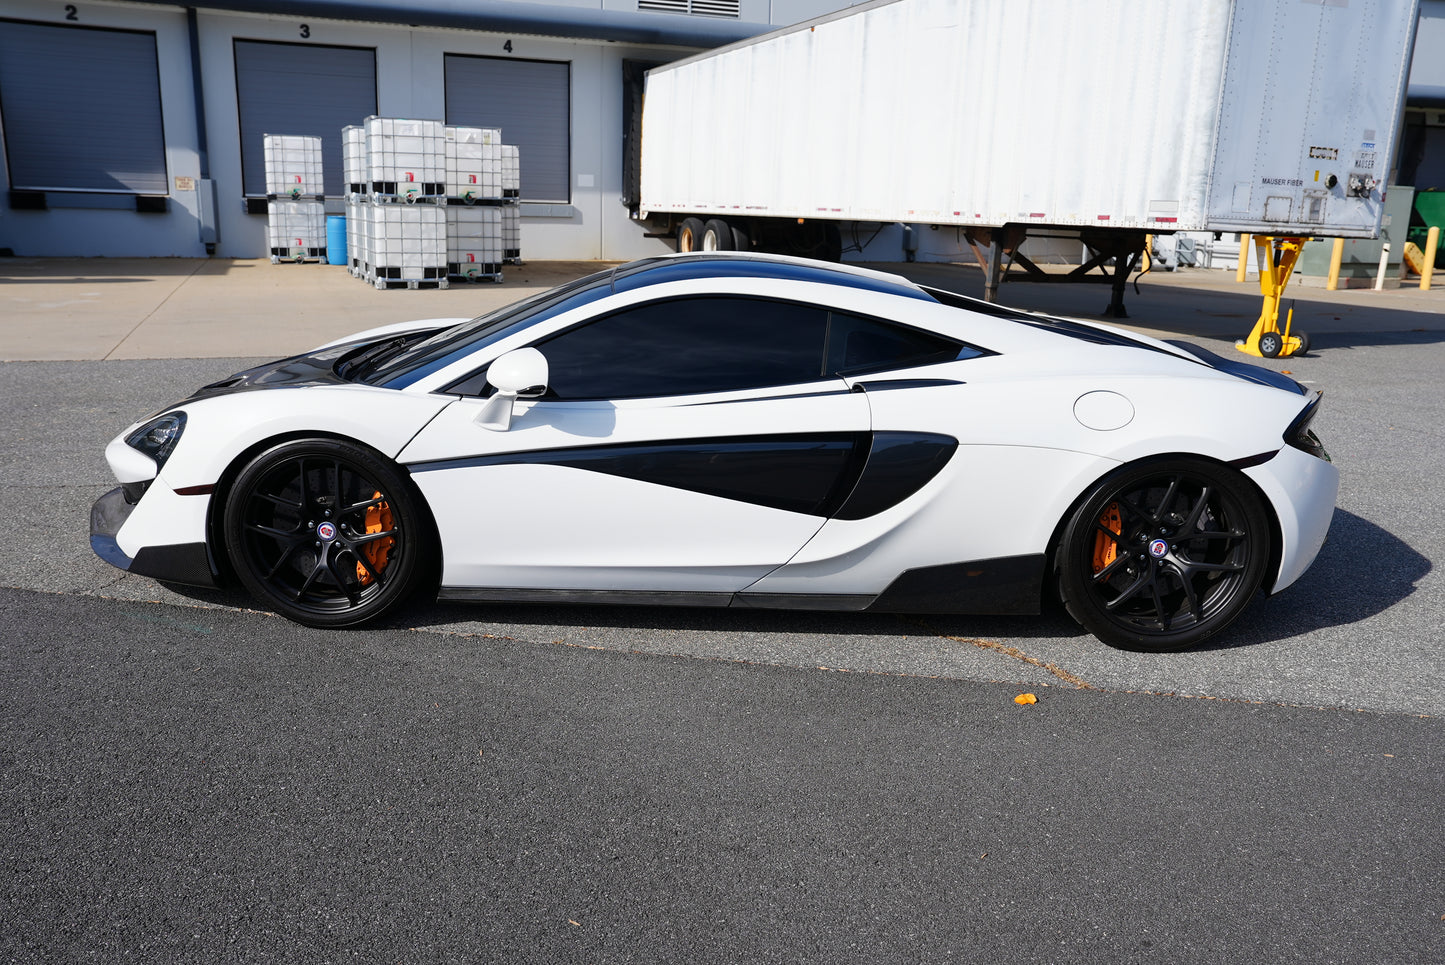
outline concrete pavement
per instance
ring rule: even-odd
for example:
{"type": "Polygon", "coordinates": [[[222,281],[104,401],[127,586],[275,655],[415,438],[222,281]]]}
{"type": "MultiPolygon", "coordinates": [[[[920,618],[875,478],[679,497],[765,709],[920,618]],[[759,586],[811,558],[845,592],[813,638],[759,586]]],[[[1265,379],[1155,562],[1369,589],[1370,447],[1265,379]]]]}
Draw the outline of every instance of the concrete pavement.
{"type": "MultiPolygon", "coordinates": [[[[266,259],[73,259],[0,258],[0,361],[274,357],[297,353],[353,331],[414,318],[473,316],[614,263],[590,262],[538,262],[510,268],[501,283],[458,283],[447,289],[376,290],[337,266],[272,264],[266,259]]],[[[1125,299],[1131,317],[1120,324],[1148,332],[1231,340],[1249,333],[1261,303],[1257,282],[1236,283],[1231,272],[1188,269],[1146,274],[1125,299]]],[[[1296,325],[1315,335],[1328,333],[1445,332],[1445,282],[1430,292],[1407,287],[1383,292],[1292,287],[1290,293],[1296,301],[1296,325]]],[[[1003,285],[1000,300],[1007,305],[1096,319],[1109,299],[1105,286],[1010,284],[1003,285]]],[[[977,296],[982,292],[982,273],[974,266],[917,263],[874,265],[927,284],[977,296]]]]}
{"type": "Polygon", "coordinates": [[[266,259],[68,259],[0,258],[0,361],[253,357],[277,357],[298,353],[351,332],[414,318],[474,316],[601,268],[600,262],[549,262],[512,269],[501,283],[462,283],[445,290],[376,290],[339,267],[314,264],[272,264],[266,259]]]}

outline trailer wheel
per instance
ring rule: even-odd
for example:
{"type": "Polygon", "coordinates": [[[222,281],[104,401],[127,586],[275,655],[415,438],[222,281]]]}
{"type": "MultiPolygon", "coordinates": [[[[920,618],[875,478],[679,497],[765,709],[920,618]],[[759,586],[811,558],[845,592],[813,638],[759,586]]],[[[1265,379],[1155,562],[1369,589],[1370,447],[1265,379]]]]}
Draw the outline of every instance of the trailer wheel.
{"type": "Polygon", "coordinates": [[[751,241],[748,233],[742,228],[735,224],[731,225],[733,245],[733,249],[740,251],[751,251],[751,241]]]}
{"type": "Polygon", "coordinates": [[[810,220],[796,226],[789,226],[782,249],[783,253],[822,261],[837,262],[842,261],[842,240],[840,228],[836,222],[830,222],[810,220]]]}
{"type": "Polygon", "coordinates": [[[1283,345],[1282,336],[1277,332],[1266,332],[1259,335],[1258,348],[1262,356],[1268,358],[1275,358],[1279,356],[1283,345]]]}
{"type": "Polygon", "coordinates": [[[821,257],[827,261],[837,263],[842,261],[842,250],[843,246],[840,226],[835,222],[828,222],[823,229],[823,249],[821,257]]]}
{"type": "Polygon", "coordinates": [[[725,220],[719,219],[710,219],[705,223],[702,235],[701,249],[705,251],[719,251],[732,250],[733,242],[732,230],[725,220]]]}
{"type": "Polygon", "coordinates": [[[704,228],[703,222],[699,219],[694,217],[688,217],[683,219],[678,228],[677,235],[677,251],[682,252],[692,252],[702,250],[701,245],[704,228]]]}

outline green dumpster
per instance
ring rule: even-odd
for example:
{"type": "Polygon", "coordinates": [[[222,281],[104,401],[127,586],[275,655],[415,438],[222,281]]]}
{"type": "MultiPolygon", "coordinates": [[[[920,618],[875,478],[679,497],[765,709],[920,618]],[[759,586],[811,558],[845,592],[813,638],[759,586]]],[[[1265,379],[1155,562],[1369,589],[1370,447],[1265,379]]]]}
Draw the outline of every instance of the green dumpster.
{"type": "MultiPolygon", "coordinates": [[[[1407,239],[1417,245],[1423,253],[1427,248],[1428,231],[1429,227],[1439,227],[1445,236],[1445,190],[1432,188],[1419,191],[1415,194],[1414,211],[1407,239]]],[[[1438,246],[1434,268],[1445,269],[1445,238],[1442,238],[1438,246]]]]}

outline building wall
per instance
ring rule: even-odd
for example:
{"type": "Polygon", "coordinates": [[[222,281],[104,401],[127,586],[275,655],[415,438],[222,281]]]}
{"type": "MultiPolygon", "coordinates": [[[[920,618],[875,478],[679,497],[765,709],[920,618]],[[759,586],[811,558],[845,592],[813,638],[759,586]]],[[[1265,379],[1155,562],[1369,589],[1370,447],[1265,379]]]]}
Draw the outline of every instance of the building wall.
{"type": "Polygon", "coordinates": [[[1417,29],[1416,46],[1409,77],[1408,98],[1398,183],[1415,187],[1417,191],[1445,189],[1445,0],[1423,0],[1417,29]]]}
{"type": "MultiPolygon", "coordinates": [[[[370,47],[376,50],[377,112],[384,116],[445,119],[444,55],[454,53],[569,62],[572,111],[570,141],[572,179],[569,204],[523,204],[523,257],[546,259],[625,259],[667,250],[664,242],[646,238],[620,202],[622,169],[622,63],[626,58],[664,62],[697,52],[697,48],[638,45],[311,19],[302,20],[204,10],[197,13],[210,175],[217,188],[218,256],[257,257],[265,253],[265,216],[244,211],[233,39],[370,47]]],[[[0,246],[21,255],[140,256],[203,256],[196,190],[185,190],[201,176],[187,19],[182,7],[87,2],[76,6],[79,25],[155,31],[170,195],[166,214],[143,214],[114,207],[118,198],[76,193],[48,193],[49,211],[19,211],[0,203],[0,246]]],[[[68,6],[45,0],[4,0],[0,17],[66,25],[68,6]]],[[[799,9],[797,20],[828,2],[742,0],[743,21],[799,9]]],[[[603,8],[636,11],[636,0],[604,0],[603,8]]],[[[551,6],[598,7],[597,1],[564,0],[551,6]]],[[[0,169],[0,192],[10,189],[8,169],[0,169]]],[[[341,202],[330,201],[327,208],[341,212],[341,202]]]]}
{"type": "MultiPolygon", "coordinates": [[[[183,9],[88,3],[74,5],[79,26],[125,28],[155,31],[156,38],[167,173],[171,188],[166,214],[138,214],[132,205],[129,210],[106,207],[120,198],[77,192],[50,196],[50,211],[14,211],[0,199],[0,248],[9,248],[22,255],[100,255],[104,256],[203,255],[196,192],[175,190],[176,177],[199,178],[199,158],[186,19],[183,9]]],[[[0,16],[43,23],[67,24],[67,5],[41,0],[4,0],[0,16]]],[[[10,190],[8,165],[0,166],[0,192],[10,190]]]]}
{"type": "MultiPolygon", "coordinates": [[[[413,29],[406,26],[307,19],[304,39],[300,20],[203,10],[197,14],[210,173],[216,187],[219,256],[258,257],[265,253],[265,215],[245,213],[233,44],[235,38],[375,48],[378,113],[387,116],[442,119],[445,115],[444,56],[449,53],[564,61],[571,63],[570,198],[566,204],[523,205],[523,256],[538,259],[626,259],[669,250],[667,242],[647,238],[620,202],[622,175],[622,62],[628,59],[665,61],[693,54],[697,49],[521,36],[465,30],[413,29]]],[[[21,255],[137,256],[201,256],[200,203],[193,186],[202,176],[186,8],[95,0],[69,5],[47,0],[0,0],[0,17],[60,25],[70,22],[83,26],[155,31],[169,196],[165,214],[145,214],[116,205],[125,199],[74,192],[49,194],[47,211],[15,210],[0,200],[0,246],[21,255]]],[[[1443,85],[1445,0],[1424,0],[1411,91],[1443,85]]],[[[847,5],[846,0],[741,0],[741,22],[762,25],[798,22],[847,5]]],[[[862,243],[849,259],[901,260],[904,256],[902,229],[867,225],[856,232],[845,226],[845,246],[862,243]]],[[[953,260],[971,257],[954,232],[917,227],[918,260],[953,260]]],[[[636,12],[636,0],[545,0],[545,5],[636,12]]],[[[1039,260],[1076,260],[1077,244],[1030,242],[1029,253],[1039,260]]],[[[0,199],[10,187],[8,166],[0,165],[0,199]]],[[[1433,150],[1424,167],[1432,173],[1438,165],[1433,150]]]]}
{"type": "MultiPolygon", "coordinates": [[[[666,60],[692,53],[690,48],[642,47],[460,31],[420,30],[355,23],[308,21],[310,42],[376,48],[377,110],[381,116],[442,120],[445,114],[444,55],[452,53],[570,62],[572,111],[570,144],[572,177],[570,204],[523,204],[523,257],[558,259],[630,258],[665,250],[660,242],[645,238],[618,200],[621,192],[622,60],[630,58],[666,60]]],[[[265,216],[243,213],[238,109],[235,93],[233,39],[298,41],[300,24],[266,17],[202,13],[200,19],[202,61],[205,66],[206,106],[212,174],[220,187],[220,255],[252,257],[264,251],[265,216]]]]}
{"type": "Polygon", "coordinates": [[[1445,106],[1438,102],[1445,98],[1445,0],[1422,0],[1417,25],[1416,45],[1408,80],[1410,100],[1433,101],[1436,107],[1445,106]]]}

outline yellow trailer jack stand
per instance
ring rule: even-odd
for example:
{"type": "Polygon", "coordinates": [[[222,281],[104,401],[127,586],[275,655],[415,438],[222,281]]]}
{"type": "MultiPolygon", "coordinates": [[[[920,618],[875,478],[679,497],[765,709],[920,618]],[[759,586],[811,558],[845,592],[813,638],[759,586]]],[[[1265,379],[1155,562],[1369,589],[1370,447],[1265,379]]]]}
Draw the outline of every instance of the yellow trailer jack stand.
{"type": "Polygon", "coordinates": [[[1284,290],[1307,239],[1296,237],[1263,237],[1255,236],[1261,290],[1264,298],[1261,314],[1247,339],[1236,341],[1236,348],[1245,353],[1266,358],[1285,357],[1304,354],[1309,348],[1309,337],[1303,332],[1291,333],[1293,306],[1288,311],[1283,332],[1279,328],[1280,307],[1284,290]]]}

